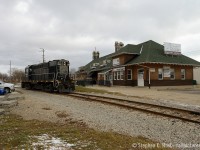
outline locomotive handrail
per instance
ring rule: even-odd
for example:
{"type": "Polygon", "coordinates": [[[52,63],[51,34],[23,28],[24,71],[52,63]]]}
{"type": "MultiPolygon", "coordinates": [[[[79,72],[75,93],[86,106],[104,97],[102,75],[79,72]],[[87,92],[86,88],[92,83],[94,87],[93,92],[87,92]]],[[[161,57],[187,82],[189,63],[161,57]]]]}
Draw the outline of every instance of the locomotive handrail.
{"type": "Polygon", "coordinates": [[[54,73],[44,73],[40,74],[34,74],[28,76],[36,75],[49,74],[56,74],[54,73]]]}

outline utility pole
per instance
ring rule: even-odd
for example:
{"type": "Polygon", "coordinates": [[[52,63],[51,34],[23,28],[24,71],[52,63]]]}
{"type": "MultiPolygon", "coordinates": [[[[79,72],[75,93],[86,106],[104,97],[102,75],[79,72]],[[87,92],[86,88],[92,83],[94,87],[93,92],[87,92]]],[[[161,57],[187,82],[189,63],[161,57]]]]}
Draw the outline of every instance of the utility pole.
{"type": "Polygon", "coordinates": [[[10,62],[10,84],[11,82],[11,60],[10,62]]]}
{"type": "Polygon", "coordinates": [[[43,56],[42,54],[43,60],[43,64],[45,62],[45,58],[43,57],[45,57],[44,52],[45,50],[43,48],[39,48],[42,49],[43,56]]]}

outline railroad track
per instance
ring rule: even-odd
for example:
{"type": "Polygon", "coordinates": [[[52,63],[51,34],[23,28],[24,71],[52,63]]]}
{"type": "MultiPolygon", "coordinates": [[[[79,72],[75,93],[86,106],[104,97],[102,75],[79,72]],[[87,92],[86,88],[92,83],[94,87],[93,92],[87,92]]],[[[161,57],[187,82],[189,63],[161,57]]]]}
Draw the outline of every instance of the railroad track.
{"type": "Polygon", "coordinates": [[[89,101],[94,101],[109,104],[117,106],[135,110],[142,111],[144,112],[162,116],[170,118],[180,119],[181,120],[189,122],[196,123],[200,124],[200,111],[184,110],[186,109],[175,108],[153,104],[135,101],[122,99],[118,98],[109,97],[92,95],[91,94],[76,93],[72,93],[67,95],[68,96],[74,97],[76,98],[83,99],[89,101]]]}

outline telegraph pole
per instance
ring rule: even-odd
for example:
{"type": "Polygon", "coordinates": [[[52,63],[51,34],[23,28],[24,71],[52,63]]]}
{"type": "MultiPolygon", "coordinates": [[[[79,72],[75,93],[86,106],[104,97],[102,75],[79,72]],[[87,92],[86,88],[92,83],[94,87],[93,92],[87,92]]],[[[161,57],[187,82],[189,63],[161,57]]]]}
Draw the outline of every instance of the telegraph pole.
{"type": "Polygon", "coordinates": [[[42,53],[44,54],[42,56],[43,60],[43,64],[45,62],[45,58],[43,57],[45,57],[44,52],[45,50],[43,48],[39,48],[42,49],[42,53]]]}
{"type": "Polygon", "coordinates": [[[10,62],[10,84],[11,82],[11,60],[10,62]]]}

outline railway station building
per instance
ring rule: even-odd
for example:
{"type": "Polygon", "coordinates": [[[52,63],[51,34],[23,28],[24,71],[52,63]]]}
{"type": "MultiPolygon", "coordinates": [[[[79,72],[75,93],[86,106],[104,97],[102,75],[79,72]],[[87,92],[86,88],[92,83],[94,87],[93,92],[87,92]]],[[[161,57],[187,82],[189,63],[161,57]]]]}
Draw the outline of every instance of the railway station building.
{"type": "Polygon", "coordinates": [[[115,42],[115,52],[99,58],[99,51],[93,51],[93,60],[84,66],[80,67],[77,73],[77,81],[89,80],[95,84],[109,86],[115,85],[126,86],[169,86],[186,85],[190,85],[194,84],[193,73],[193,67],[200,67],[200,62],[190,58],[182,54],[180,50],[181,46],[178,44],[166,43],[163,45],[151,40],[135,45],[133,44],[129,44],[125,45],[121,42],[115,42]]]}

